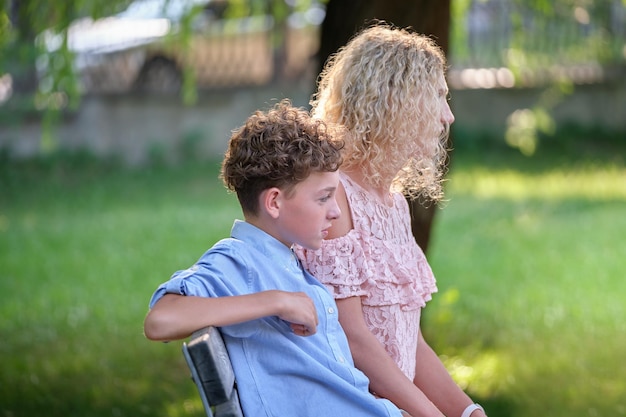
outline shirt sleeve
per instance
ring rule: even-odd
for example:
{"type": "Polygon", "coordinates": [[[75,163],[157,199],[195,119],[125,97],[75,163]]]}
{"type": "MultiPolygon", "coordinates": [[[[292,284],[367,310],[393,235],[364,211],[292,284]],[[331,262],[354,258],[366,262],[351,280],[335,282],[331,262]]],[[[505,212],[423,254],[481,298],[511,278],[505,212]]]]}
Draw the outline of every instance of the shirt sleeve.
{"type": "MultiPolygon", "coordinates": [[[[186,296],[213,297],[222,297],[249,294],[248,280],[251,272],[247,265],[246,259],[237,253],[233,253],[230,248],[218,248],[214,247],[200,258],[198,262],[189,268],[175,272],[168,281],[161,284],[152,295],[149,305],[151,309],[166,294],[176,294],[186,296]]],[[[223,332],[240,337],[245,337],[255,332],[258,327],[255,319],[253,321],[222,327],[223,332]]]]}
{"type": "Polygon", "coordinates": [[[159,286],[150,300],[150,309],[162,297],[167,293],[189,296],[215,297],[246,294],[245,278],[248,274],[245,261],[226,250],[218,250],[214,249],[206,253],[193,265],[189,268],[175,272],[170,279],[159,286]]]}
{"type": "Polygon", "coordinates": [[[208,297],[212,296],[206,287],[203,287],[198,280],[198,277],[195,275],[199,268],[197,264],[194,264],[193,266],[185,270],[176,271],[169,280],[161,284],[156,290],[152,296],[149,304],[149,308],[152,309],[157,302],[166,294],[191,295],[208,297]]]}

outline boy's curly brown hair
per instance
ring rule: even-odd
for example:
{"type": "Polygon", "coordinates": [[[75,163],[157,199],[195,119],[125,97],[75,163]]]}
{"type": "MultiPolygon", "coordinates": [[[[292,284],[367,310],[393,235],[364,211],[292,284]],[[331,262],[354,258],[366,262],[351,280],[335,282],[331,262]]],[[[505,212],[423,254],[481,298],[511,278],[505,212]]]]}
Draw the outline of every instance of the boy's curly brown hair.
{"type": "Polygon", "coordinates": [[[258,214],[259,204],[258,198],[263,190],[276,187],[290,194],[296,184],[304,180],[313,172],[334,172],[339,168],[342,162],[341,152],[343,141],[334,137],[328,125],[321,120],[311,118],[307,111],[292,106],[290,100],[284,99],[267,112],[257,111],[249,117],[243,126],[233,132],[222,164],[220,177],[228,189],[235,192],[244,213],[258,214]]]}

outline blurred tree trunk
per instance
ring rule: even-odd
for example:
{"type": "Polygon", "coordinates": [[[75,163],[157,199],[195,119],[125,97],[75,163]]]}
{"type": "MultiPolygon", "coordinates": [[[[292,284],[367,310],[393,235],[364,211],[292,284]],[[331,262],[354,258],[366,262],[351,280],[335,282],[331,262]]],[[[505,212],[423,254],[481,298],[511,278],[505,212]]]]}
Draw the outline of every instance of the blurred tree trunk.
{"type": "MultiPolygon", "coordinates": [[[[369,22],[375,19],[383,20],[399,27],[411,27],[416,31],[433,37],[447,55],[448,50],[450,19],[450,0],[329,0],[326,11],[326,17],[322,25],[319,59],[321,67],[328,57],[347,42],[355,33],[369,22]]],[[[412,220],[412,232],[417,242],[423,250],[427,251],[437,205],[433,204],[422,205],[417,201],[409,201],[412,220]]]]}

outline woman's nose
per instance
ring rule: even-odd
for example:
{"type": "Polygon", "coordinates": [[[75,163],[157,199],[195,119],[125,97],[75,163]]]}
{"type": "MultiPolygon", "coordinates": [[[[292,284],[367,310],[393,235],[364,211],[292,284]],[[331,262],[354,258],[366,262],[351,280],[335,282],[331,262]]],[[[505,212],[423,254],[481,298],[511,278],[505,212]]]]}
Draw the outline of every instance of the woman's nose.
{"type": "Polygon", "coordinates": [[[452,112],[448,101],[446,101],[444,107],[442,114],[442,120],[441,118],[442,123],[444,123],[448,125],[450,125],[454,122],[455,118],[452,112]]]}

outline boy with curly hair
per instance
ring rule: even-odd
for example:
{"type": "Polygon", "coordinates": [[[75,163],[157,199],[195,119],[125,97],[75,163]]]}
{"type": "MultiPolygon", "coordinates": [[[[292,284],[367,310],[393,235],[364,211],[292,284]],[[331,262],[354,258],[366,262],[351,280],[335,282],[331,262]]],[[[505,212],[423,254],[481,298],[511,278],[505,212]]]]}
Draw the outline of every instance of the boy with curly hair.
{"type": "Polygon", "coordinates": [[[231,137],[220,174],[227,188],[235,192],[241,205],[245,221],[235,220],[230,237],[215,244],[191,268],[177,272],[154,292],[144,326],[146,337],[153,340],[168,340],[186,338],[194,331],[209,326],[220,327],[236,375],[242,408],[246,416],[402,416],[402,412],[388,400],[376,398],[368,390],[369,382],[365,375],[354,367],[346,337],[339,323],[335,301],[326,288],[304,269],[292,250],[294,244],[314,250],[320,247],[332,223],[341,214],[334,195],[339,182],[342,142],[334,139],[328,127],[320,120],[313,119],[303,110],[292,107],[289,101],[283,101],[266,113],[257,112],[231,137]]]}

